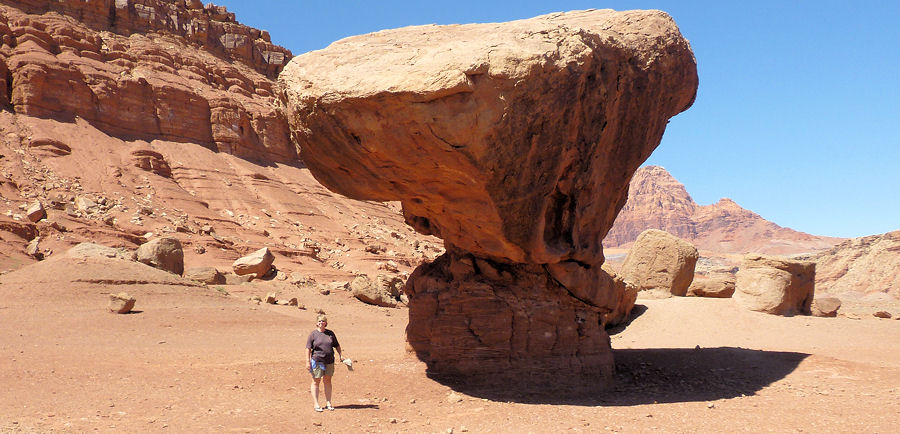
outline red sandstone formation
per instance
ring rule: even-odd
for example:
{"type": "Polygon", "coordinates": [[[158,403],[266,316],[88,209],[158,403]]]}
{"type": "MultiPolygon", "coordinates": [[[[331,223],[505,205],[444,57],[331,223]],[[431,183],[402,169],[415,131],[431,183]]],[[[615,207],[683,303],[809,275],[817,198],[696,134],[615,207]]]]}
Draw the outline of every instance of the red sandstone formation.
{"type": "Polygon", "coordinates": [[[0,133],[0,275],[42,259],[52,259],[78,243],[88,241],[131,250],[153,238],[164,236],[180,240],[187,268],[212,267],[230,271],[233,260],[266,246],[273,253],[280,278],[311,285],[350,281],[358,273],[376,274],[378,262],[393,261],[395,277],[411,271],[413,266],[442,252],[439,240],[415,234],[403,221],[398,204],[364,203],[341,197],[324,189],[300,165],[283,115],[273,107],[278,85],[273,79],[291,53],[270,43],[265,32],[242,26],[223,8],[192,1],[0,1],[0,133]],[[31,209],[41,203],[47,215],[31,209]]]}
{"type": "Polygon", "coordinates": [[[277,86],[272,80],[291,56],[290,51],[272,44],[267,33],[241,25],[223,8],[210,4],[204,7],[199,1],[125,0],[27,1],[0,1],[0,81],[0,97],[18,114],[70,121],[80,117],[104,132],[125,139],[144,138],[197,143],[216,150],[248,158],[287,162],[296,161],[296,151],[290,141],[284,117],[272,107],[277,86]]]}
{"type": "Polygon", "coordinates": [[[646,229],[660,229],[690,242],[702,250],[724,253],[739,253],[754,252],[774,254],[791,254],[826,249],[843,239],[810,235],[779,226],[740,206],[730,199],[724,198],[714,204],[706,206],[697,205],[683,186],[663,168],[658,166],[645,166],[636,171],[630,183],[627,202],[604,240],[605,247],[629,246],[646,229]]]}
{"type": "Polygon", "coordinates": [[[693,55],[671,18],[661,12],[596,10],[553,14],[509,23],[410,27],[343,39],[325,49],[293,58],[279,78],[286,85],[283,101],[305,163],[326,187],[356,199],[401,200],[407,220],[420,232],[443,237],[449,251],[442,259],[417,269],[406,286],[410,297],[409,343],[435,372],[487,373],[564,368],[608,377],[612,368],[608,337],[599,326],[600,318],[617,308],[613,279],[600,269],[603,259],[601,242],[626,198],[629,177],[658,145],[669,118],[691,106],[698,83],[693,55]]]}

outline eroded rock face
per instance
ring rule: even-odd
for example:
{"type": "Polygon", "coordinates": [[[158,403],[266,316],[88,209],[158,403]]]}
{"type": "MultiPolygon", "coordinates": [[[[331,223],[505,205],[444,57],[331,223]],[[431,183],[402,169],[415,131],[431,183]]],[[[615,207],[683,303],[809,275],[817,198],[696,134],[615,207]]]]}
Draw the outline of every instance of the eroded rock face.
{"type": "MultiPolygon", "coordinates": [[[[52,2],[22,1],[0,3],[0,72],[6,85],[2,87],[3,101],[18,114],[64,120],[84,119],[108,134],[127,139],[159,139],[195,143],[242,157],[273,161],[296,161],[296,151],[289,139],[287,123],[273,105],[277,85],[273,80],[291,57],[290,51],[272,44],[267,33],[235,22],[234,15],[213,4],[198,8],[186,3],[157,0],[61,0],[52,2]]],[[[54,154],[64,155],[71,150],[36,141],[54,154]]]]}
{"type": "Polygon", "coordinates": [[[444,238],[447,254],[413,273],[406,287],[410,298],[409,343],[434,371],[480,374],[521,369],[566,368],[585,373],[609,374],[612,369],[608,338],[599,323],[619,303],[613,279],[603,271],[602,239],[625,201],[629,177],[658,145],[669,118],[691,106],[697,87],[696,66],[690,48],[669,16],[661,12],[596,10],[554,14],[509,23],[410,27],[343,39],[325,49],[295,57],[278,78],[286,87],[281,97],[293,135],[311,172],[328,188],[356,199],[401,201],[407,222],[420,232],[444,238]]]}
{"type": "Polygon", "coordinates": [[[668,119],[687,108],[694,99],[697,83],[696,67],[689,47],[670,18],[662,12],[597,10],[556,14],[502,24],[410,27],[343,39],[322,50],[296,56],[278,79],[287,86],[283,97],[294,137],[300,143],[303,161],[326,187],[356,199],[401,200],[409,222],[419,231],[436,234],[449,243],[479,256],[515,262],[546,263],[574,260],[589,264],[602,262],[601,241],[626,198],[628,179],[659,143],[668,119]]]}
{"type": "Polygon", "coordinates": [[[748,254],[744,258],[736,275],[736,288],[733,298],[738,304],[750,310],[785,316],[800,314],[811,315],[811,304],[814,297],[816,266],[815,262],[791,260],[755,254],[748,254]]]}

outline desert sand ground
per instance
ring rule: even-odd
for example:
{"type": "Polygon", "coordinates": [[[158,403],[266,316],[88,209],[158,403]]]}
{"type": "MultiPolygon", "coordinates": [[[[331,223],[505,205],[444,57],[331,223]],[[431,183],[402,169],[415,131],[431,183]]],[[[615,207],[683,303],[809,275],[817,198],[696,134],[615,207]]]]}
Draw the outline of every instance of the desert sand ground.
{"type": "Polygon", "coordinates": [[[361,303],[342,290],[324,296],[316,290],[273,281],[214,287],[176,285],[154,272],[140,272],[115,262],[83,260],[25,267],[0,277],[0,385],[0,432],[647,432],[897,432],[900,417],[900,321],[860,315],[853,318],[778,317],[739,309],[730,299],[675,298],[663,300],[639,300],[632,323],[610,332],[617,364],[616,384],[605,392],[558,372],[559,386],[536,389],[526,383],[475,387],[427,376],[426,367],[405,350],[406,309],[377,308],[361,303]],[[335,377],[334,412],[314,413],[303,359],[305,338],[313,326],[316,308],[326,311],[347,355],[355,360],[353,372],[339,365],[335,377]],[[125,290],[137,298],[136,312],[121,316],[106,311],[107,293],[125,290]],[[248,297],[278,291],[280,300],[296,296],[305,308],[249,303],[248,297]]]}

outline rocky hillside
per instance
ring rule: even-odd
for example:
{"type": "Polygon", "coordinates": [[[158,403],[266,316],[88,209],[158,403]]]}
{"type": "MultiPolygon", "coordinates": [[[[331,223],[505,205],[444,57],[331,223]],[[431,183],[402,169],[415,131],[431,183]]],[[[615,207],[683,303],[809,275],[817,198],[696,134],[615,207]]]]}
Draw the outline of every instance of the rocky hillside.
{"type": "Polygon", "coordinates": [[[211,265],[226,269],[235,258],[266,245],[276,254],[276,267],[325,280],[349,280],[356,273],[400,273],[442,250],[441,241],[413,233],[404,223],[397,204],[354,201],[332,193],[315,181],[299,160],[283,115],[275,108],[276,76],[292,53],[269,42],[268,33],[241,25],[226,9],[197,1],[121,0],[0,1],[0,138],[0,271],[14,269],[62,251],[84,240],[130,249],[158,235],[176,236],[185,247],[185,266],[211,265]],[[26,212],[33,206],[44,206],[47,217],[26,212]]]}
{"type": "Polygon", "coordinates": [[[661,166],[646,166],[639,169],[632,178],[627,202],[604,240],[605,247],[628,247],[645,229],[660,229],[689,241],[702,250],[725,253],[737,253],[754,252],[774,254],[792,254],[827,249],[843,239],[811,235],[786,228],[766,220],[757,214],[743,208],[730,199],[724,198],[712,205],[700,206],[693,200],[684,187],[661,166]]]}
{"type": "Polygon", "coordinates": [[[816,277],[816,290],[843,297],[848,296],[854,297],[861,296],[877,300],[889,296],[896,299],[900,298],[900,230],[883,234],[857,238],[845,241],[828,250],[803,258],[817,262],[816,277]]]}

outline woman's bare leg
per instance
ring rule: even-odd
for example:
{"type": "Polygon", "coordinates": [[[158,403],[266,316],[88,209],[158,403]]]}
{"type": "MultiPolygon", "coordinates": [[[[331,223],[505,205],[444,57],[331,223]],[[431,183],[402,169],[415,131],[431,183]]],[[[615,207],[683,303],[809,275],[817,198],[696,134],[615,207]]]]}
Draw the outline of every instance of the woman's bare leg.
{"type": "MultiPolygon", "coordinates": [[[[315,407],[320,407],[318,399],[319,385],[321,378],[314,378],[310,386],[310,391],[314,401],[315,407]]],[[[328,396],[330,392],[330,386],[326,386],[326,396],[328,396]]],[[[327,383],[325,384],[330,384],[330,381],[327,383]]]]}
{"type": "Polygon", "coordinates": [[[326,405],[331,405],[332,389],[332,376],[323,376],[324,388],[324,392],[326,400],[326,405]]]}

